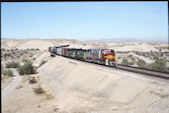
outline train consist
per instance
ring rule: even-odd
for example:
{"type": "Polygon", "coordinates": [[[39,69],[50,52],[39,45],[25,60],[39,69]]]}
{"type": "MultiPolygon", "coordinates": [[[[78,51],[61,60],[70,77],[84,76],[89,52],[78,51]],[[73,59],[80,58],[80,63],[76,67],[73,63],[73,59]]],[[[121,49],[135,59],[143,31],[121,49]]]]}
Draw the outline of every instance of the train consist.
{"type": "Polygon", "coordinates": [[[65,48],[69,46],[70,45],[65,45],[63,46],[59,46],[49,47],[48,51],[51,53],[51,56],[60,55],[66,57],[72,58],[74,59],[81,60],[85,61],[90,62],[101,64],[107,65],[110,66],[116,66],[115,51],[111,49],[83,49],[69,48],[65,48]]]}

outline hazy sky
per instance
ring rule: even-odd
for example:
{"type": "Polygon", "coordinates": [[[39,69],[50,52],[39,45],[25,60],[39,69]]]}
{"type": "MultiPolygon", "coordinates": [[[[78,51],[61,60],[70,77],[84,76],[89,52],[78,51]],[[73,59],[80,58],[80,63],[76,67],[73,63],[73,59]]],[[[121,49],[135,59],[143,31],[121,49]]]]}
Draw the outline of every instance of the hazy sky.
{"type": "Polygon", "coordinates": [[[1,30],[2,38],[63,38],[83,40],[107,39],[114,38],[119,38],[121,37],[126,38],[149,39],[154,38],[166,41],[168,40],[168,2],[151,2],[25,2],[1,3],[1,30]]]}

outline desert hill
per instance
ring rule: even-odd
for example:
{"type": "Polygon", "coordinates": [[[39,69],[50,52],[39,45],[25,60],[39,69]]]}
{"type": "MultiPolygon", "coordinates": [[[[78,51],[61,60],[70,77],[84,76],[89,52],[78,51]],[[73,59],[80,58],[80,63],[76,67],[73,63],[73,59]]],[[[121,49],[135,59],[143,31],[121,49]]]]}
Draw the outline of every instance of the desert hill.
{"type": "Polygon", "coordinates": [[[1,48],[9,48],[7,49],[16,48],[22,49],[33,48],[38,48],[41,50],[47,50],[48,47],[56,45],[55,46],[67,44],[71,45],[68,47],[73,48],[81,48],[85,49],[96,48],[106,48],[113,49],[116,51],[139,51],[143,52],[156,51],[160,51],[158,50],[164,51],[168,51],[168,44],[165,42],[108,42],[90,41],[86,41],[70,40],[66,39],[1,39],[1,48]]]}

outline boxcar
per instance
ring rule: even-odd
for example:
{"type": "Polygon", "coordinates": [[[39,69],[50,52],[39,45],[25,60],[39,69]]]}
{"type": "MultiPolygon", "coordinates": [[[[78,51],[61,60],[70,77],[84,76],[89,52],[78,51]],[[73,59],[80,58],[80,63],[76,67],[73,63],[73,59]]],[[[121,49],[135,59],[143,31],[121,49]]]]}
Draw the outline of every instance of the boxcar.
{"type": "Polygon", "coordinates": [[[62,48],[57,48],[56,51],[57,49],[57,54],[60,55],[62,55],[62,48]]]}
{"type": "Polygon", "coordinates": [[[69,48],[62,48],[62,55],[66,57],[67,57],[67,53],[69,48]]]}

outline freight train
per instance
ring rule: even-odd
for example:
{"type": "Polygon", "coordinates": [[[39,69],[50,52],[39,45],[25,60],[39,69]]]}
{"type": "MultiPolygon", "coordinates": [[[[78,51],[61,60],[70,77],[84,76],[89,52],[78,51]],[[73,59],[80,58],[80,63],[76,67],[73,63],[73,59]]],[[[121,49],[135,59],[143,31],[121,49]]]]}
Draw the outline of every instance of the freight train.
{"type": "Polygon", "coordinates": [[[112,49],[83,49],[69,48],[65,48],[68,46],[61,46],[63,47],[59,46],[61,47],[57,46],[59,47],[53,46],[55,47],[49,47],[48,50],[51,54],[51,56],[59,55],[62,56],[71,58],[79,60],[81,60],[94,63],[102,64],[110,66],[116,67],[115,51],[112,49]]]}

